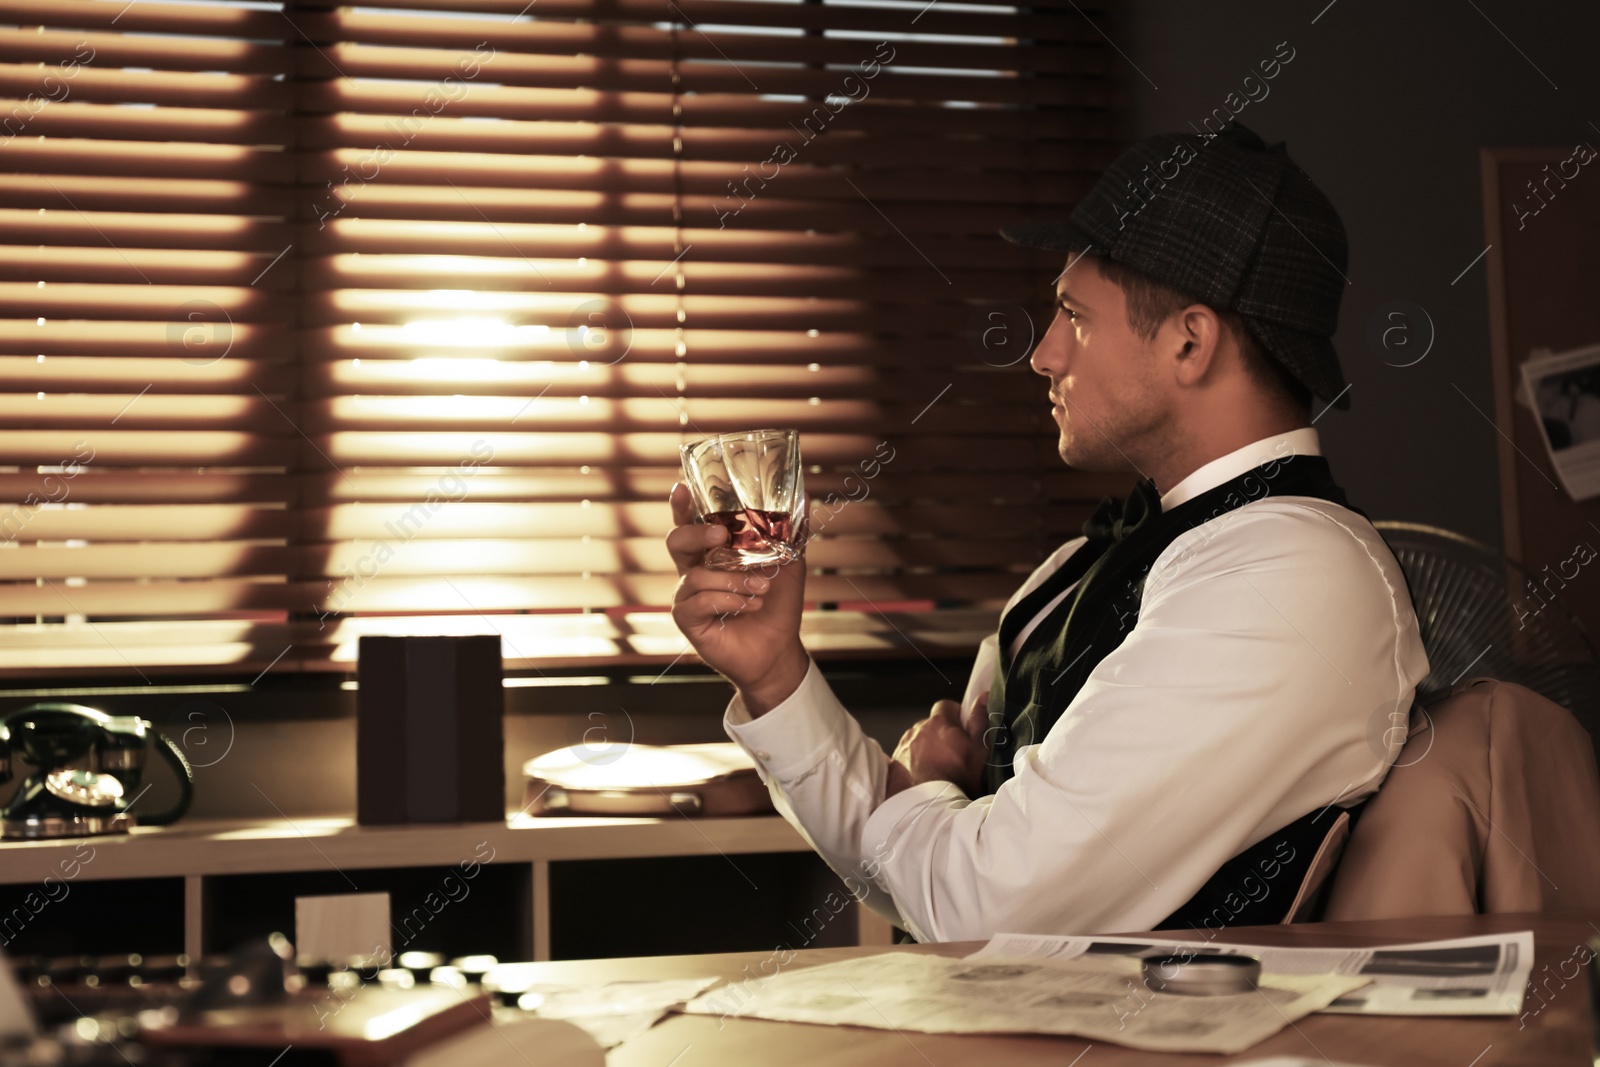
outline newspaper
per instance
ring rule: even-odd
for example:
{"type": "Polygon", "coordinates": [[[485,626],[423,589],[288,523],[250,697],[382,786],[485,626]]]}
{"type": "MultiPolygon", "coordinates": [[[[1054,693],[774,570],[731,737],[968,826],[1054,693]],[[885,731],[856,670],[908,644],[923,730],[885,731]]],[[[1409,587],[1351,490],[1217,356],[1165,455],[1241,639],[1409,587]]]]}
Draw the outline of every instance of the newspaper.
{"type": "Polygon", "coordinates": [[[1535,349],[1521,365],[1522,385],[1518,398],[1535,413],[1552,466],[1566,491],[1575,502],[1600,495],[1600,344],[1555,354],[1546,349],[1535,349]]]}
{"type": "Polygon", "coordinates": [[[1070,960],[1091,957],[1132,958],[1188,952],[1252,955],[1260,959],[1263,971],[1284,975],[1338,974],[1372,977],[1372,984],[1340,997],[1323,1011],[1380,1015],[1518,1015],[1533,964],[1533,936],[1531,930],[1458,939],[1360,948],[1308,948],[1192,942],[1162,942],[1149,937],[1062,937],[1042,935],[998,935],[968,959],[1037,959],[1070,960]]]}
{"type": "Polygon", "coordinates": [[[1140,961],[1129,956],[1096,955],[1070,960],[967,960],[908,953],[891,953],[780,973],[766,980],[747,998],[730,987],[711,991],[686,1004],[687,1013],[939,1033],[1022,1033],[1070,1035],[1149,1051],[1239,1053],[1371,980],[1360,975],[1283,975],[1264,973],[1252,992],[1231,995],[1187,996],[1152,992],[1141,979],[1140,961]]]}
{"type": "Polygon", "coordinates": [[[566,1020],[589,1033],[602,1048],[609,1049],[648,1030],[667,1013],[721,981],[714,977],[658,981],[625,981],[596,985],[567,985],[532,983],[527,977],[540,965],[511,963],[500,965],[489,973],[502,988],[522,989],[517,1005],[522,1010],[546,1018],[566,1020]]]}

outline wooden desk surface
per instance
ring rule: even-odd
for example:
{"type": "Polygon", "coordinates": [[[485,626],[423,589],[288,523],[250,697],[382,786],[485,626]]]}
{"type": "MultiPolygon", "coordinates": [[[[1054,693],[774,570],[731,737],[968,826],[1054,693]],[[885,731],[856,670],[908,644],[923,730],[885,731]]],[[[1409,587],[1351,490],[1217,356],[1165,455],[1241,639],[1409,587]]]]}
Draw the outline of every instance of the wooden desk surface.
{"type": "MultiPolygon", "coordinates": [[[[1500,915],[1242,928],[1225,932],[1217,941],[1333,947],[1401,943],[1525,929],[1535,932],[1536,957],[1531,981],[1542,996],[1526,995],[1523,1018],[1503,1016],[1485,1018],[1309,1016],[1244,1053],[1233,1056],[1155,1054],[1064,1037],[942,1035],[675,1014],[610,1053],[607,1067],[720,1067],[799,1064],[850,1067],[954,1067],[961,1064],[1120,1067],[1133,1064],[1186,1065],[1236,1063],[1276,1055],[1301,1056],[1314,1061],[1393,1067],[1587,1066],[1593,1064],[1586,967],[1576,979],[1563,981],[1557,972],[1599,927],[1584,919],[1529,915],[1500,915]]],[[[716,975],[735,981],[772,973],[781,955],[771,952],[541,963],[536,981],[569,982],[661,979],[716,975]]],[[[791,969],[889,951],[930,952],[956,957],[977,950],[979,942],[899,947],[801,950],[787,965],[791,969]]],[[[1175,940],[1201,940],[1200,934],[1167,932],[1175,940]]],[[[1582,954],[1563,969],[1570,975],[1582,954]]]]}

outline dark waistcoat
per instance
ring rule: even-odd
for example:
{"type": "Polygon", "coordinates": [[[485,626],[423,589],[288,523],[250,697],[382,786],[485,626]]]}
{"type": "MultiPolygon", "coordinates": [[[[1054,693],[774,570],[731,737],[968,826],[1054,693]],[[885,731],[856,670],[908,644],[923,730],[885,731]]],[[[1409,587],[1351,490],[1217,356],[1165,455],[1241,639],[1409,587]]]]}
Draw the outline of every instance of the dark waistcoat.
{"type": "MultiPolygon", "coordinates": [[[[1108,497],[1083,529],[1089,539],[1038,587],[1006,611],[999,628],[999,659],[988,705],[992,750],[980,795],[990,795],[1012,776],[1013,757],[1019,748],[1041,741],[1073,700],[1095,666],[1129,635],[1138,617],[1146,579],[1154,562],[1182,533],[1217,519],[1216,535],[1226,536],[1227,512],[1269,495],[1318,497],[1365,515],[1348,503],[1322,456],[1292,455],[1254,468],[1161,513],[1153,484],[1144,481],[1125,505],[1108,497]],[[1077,586],[1032,630],[1013,660],[1008,651],[1014,638],[1052,599],[1075,582],[1077,586]]],[[[1187,903],[1155,929],[1197,925],[1216,912],[1219,901],[1240,899],[1236,887],[1264,862],[1271,861],[1284,890],[1227,912],[1229,925],[1280,922],[1313,855],[1337,812],[1325,810],[1308,815],[1233,858],[1187,903]]]]}

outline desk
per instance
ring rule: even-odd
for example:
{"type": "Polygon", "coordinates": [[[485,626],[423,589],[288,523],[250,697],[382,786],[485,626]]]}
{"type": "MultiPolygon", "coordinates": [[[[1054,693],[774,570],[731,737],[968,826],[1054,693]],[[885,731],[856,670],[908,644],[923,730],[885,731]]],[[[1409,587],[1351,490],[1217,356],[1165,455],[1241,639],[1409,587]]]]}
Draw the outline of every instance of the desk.
{"type": "MultiPolygon", "coordinates": [[[[1530,915],[1504,915],[1240,928],[1217,937],[1218,941],[1335,947],[1431,940],[1532,928],[1537,950],[1531,982],[1542,989],[1542,1000],[1530,992],[1525,1002],[1526,1026],[1516,1017],[1481,1018],[1309,1016],[1248,1051],[1234,1056],[1156,1054],[1096,1043],[1082,1061],[1083,1067],[1224,1064],[1277,1055],[1390,1067],[1567,1067],[1591,1065],[1587,977],[1562,983],[1556,971],[1595,930],[1587,920],[1530,915]]],[[[953,1036],[675,1014],[611,1052],[607,1067],[743,1067],[750,1064],[856,1067],[928,1067],[1040,1065],[1067,1067],[1090,1045],[1073,1038],[1013,1036],[953,1036]]],[[[758,974],[769,953],[541,963],[535,981],[573,982],[679,978],[717,974],[731,981],[758,974]]],[[[800,951],[788,967],[834,962],[888,950],[860,947],[800,951]]],[[[892,950],[959,956],[978,949],[978,942],[899,947],[892,950]]],[[[1202,940],[1199,934],[1167,933],[1173,940],[1202,940]]]]}

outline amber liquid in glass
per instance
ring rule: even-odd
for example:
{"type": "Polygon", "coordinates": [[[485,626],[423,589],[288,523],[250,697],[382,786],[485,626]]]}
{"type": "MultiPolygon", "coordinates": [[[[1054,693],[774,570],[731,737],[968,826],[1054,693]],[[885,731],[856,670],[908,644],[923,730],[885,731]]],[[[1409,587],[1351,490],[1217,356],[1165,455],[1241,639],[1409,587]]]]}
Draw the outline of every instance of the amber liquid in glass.
{"type": "Polygon", "coordinates": [[[705,522],[721,526],[729,531],[728,542],[708,552],[707,562],[713,566],[730,567],[758,565],[773,562],[785,562],[798,555],[787,546],[798,546],[797,533],[803,538],[804,530],[797,531],[795,521],[789,513],[754,509],[736,509],[710,513],[704,516],[705,522]]]}

